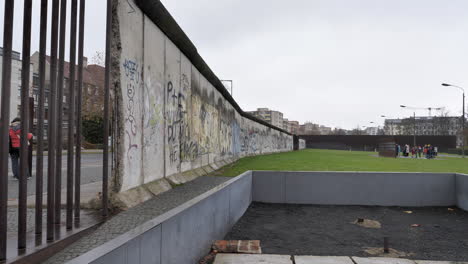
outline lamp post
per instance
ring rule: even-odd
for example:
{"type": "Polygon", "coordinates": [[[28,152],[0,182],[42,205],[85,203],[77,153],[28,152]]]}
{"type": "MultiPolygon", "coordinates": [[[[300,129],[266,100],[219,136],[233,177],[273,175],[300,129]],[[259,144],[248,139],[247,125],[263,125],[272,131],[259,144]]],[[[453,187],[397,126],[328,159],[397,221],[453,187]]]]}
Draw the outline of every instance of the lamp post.
{"type": "Polygon", "coordinates": [[[454,87],[459,89],[462,91],[463,95],[463,102],[462,107],[463,105],[462,122],[462,128],[461,126],[462,134],[462,157],[465,158],[465,138],[464,134],[465,130],[465,89],[459,86],[446,83],[442,83],[442,86],[450,87],[454,87]]]}
{"type": "Polygon", "coordinates": [[[222,82],[228,82],[232,85],[230,85],[231,91],[231,96],[233,96],[233,80],[219,80],[222,82]]]}
{"type": "MultiPolygon", "coordinates": [[[[414,125],[414,129],[413,142],[413,146],[416,146],[416,119],[415,110],[413,113],[414,125]]],[[[402,105],[399,106],[402,108],[408,108],[408,106],[402,105]]]]}

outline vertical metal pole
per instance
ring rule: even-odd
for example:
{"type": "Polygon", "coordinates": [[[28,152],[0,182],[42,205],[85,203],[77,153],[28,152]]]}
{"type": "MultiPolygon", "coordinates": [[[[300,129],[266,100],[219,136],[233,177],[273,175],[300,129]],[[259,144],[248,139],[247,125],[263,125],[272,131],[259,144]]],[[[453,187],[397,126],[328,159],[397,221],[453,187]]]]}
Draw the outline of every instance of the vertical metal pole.
{"type": "Polygon", "coordinates": [[[36,165],[36,197],[35,220],[35,226],[36,234],[42,234],[42,221],[43,189],[43,166],[44,134],[45,97],[46,73],[46,56],[47,28],[48,6],[48,0],[41,0],[40,30],[39,60],[39,92],[38,109],[37,142],[36,165]]]}
{"type": "Polygon", "coordinates": [[[110,60],[111,62],[110,53],[111,45],[112,23],[112,0],[107,0],[107,11],[106,34],[106,47],[105,70],[105,82],[104,109],[104,145],[103,156],[103,185],[102,196],[103,216],[106,217],[108,216],[108,173],[109,149],[108,145],[109,129],[109,124],[110,84],[110,60]]]}
{"type": "Polygon", "coordinates": [[[57,129],[57,134],[56,141],[57,146],[56,151],[56,166],[55,199],[55,224],[60,224],[61,218],[61,190],[62,164],[63,122],[63,101],[64,79],[65,40],[66,28],[66,20],[67,4],[67,0],[61,0],[60,13],[60,25],[59,48],[59,56],[57,84],[57,129]]]}
{"type": "Polygon", "coordinates": [[[463,105],[462,122],[462,157],[465,158],[465,94],[463,91],[463,105]]]}
{"type": "Polygon", "coordinates": [[[29,122],[29,102],[30,56],[31,32],[32,0],[24,0],[23,31],[22,63],[21,100],[21,120],[20,153],[19,193],[18,214],[18,248],[23,250],[26,246],[26,235],[27,213],[27,178],[29,173],[28,168],[27,155],[28,157],[28,144],[29,122]]]}
{"type": "Polygon", "coordinates": [[[82,112],[82,100],[83,78],[84,42],[84,36],[85,14],[85,0],[80,0],[79,36],[78,59],[78,77],[77,104],[77,113],[76,134],[77,136],[76,141],[76,145],[75,184],[75,211],[74,216],[79,222],[80,212],[80,203],[81,171],[81,135],[82,131],[81,127],[82,117],[81,110],[82,112]]]}
{"type": "Polygon", "coordinates": [[[413,146],[416,146],[416,116],[414,111],[414,117],[413,115],[414,119],[414,139],[413,146]]]}
{"type": "Polygon", "coordinates": [[[0,261],[6,260],[7,254],[7,211],[8,189],[8,164],[9,130],[10,108],[11,86],[11,71],[12,49],[13,28],[14,8],[14,0],[6,0],[4,10],[3,50],[2,67],[1,97],[0,128],[0,261]]]}
{"type": "Polygon", "coordinates": [[[68,114],[68,134],[67,169],[67,191],[66,214],[66,228],[71,230],[73,222],[73,187],[74,165],[74,129],[75,121],[74,123],[75,111],[75,95],[76,63],[76,45],[77,23],[77,0],[72,0],[71,5],[71,17],[70,40],[70,62],[69,83],[68,106],[69,109],[68,114]]]}
{"type": "Polygon", "coordinates": [[[56,134],[57,130],[56,119],[56,103],[57,99],[56,95],[57,85],[57,57],[58,35],[59,0],[53,0],[52,5],[52,14],[51,18],[52,22],[51,36],[50,67],[50,83],[48,105],[48,160],[48,169],[47,192],[47,240],[51,242],[54,238],[54,231],[53,227],[54,221],[55,185],[55,166],[56,134]]]}

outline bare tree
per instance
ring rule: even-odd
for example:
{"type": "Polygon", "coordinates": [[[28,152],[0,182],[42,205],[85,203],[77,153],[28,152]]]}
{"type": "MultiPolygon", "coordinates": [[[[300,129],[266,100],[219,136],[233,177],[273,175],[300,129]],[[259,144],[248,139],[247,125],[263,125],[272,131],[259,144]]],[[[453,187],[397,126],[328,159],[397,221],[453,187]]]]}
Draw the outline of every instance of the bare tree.
{"type": "Polygon", "coordinates": [[[96,51],[94,55],[92,56],[91,61],[90,59],[91,64],[95,64],[100,66],[105,67],[105,53],[102,51],[96,51]]]}

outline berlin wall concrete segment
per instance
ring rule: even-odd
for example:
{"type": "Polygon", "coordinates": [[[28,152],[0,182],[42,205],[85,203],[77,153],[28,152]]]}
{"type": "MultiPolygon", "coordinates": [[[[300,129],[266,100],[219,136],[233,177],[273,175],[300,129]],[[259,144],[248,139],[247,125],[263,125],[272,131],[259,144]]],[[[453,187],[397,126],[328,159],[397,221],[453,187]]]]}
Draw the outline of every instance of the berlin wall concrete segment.
{"type": "Polygon", "coordinates": [[[245,212],[251,203],[252,173],[248,172],[234,178],[172,210],[108,242],[69,262],[75,264],[90,263],[97,264],[106,263],[125,264],[154,263],[173,264],[195,263],[209,252],[212,242],[223,238],[245,212]]]}
{"type": "MultiPolygon", "coordinates": [[[[158,180],[184,179],[184,173],[245,156],[293,150],[293,135],[246,115],[223,87],[221,83],[199,56],[194,47],[187,51],[185,43],[191,42],[159,1],[113,0],[114,7],[112,49],[112,71],[115,100],[118,107],[116,168],[113,173],[112,188],[118,201],[120,194],[158,180]],[[163,14],[166,21],[160,21],[163,14]]],[[[122,198],[119,202],[126,203],[126,199],[122,198]]],[[[145,200],[145,196],[138,200],[145,200]]]]}
{"type": "MultiPolygon", "coordinates": [[[[451,206],[457,204],[455,174],[433,173],[393,173],[369,172],[289,172],[253,171],[253,201],[273,203],[344,205],[367,205],[390,206],[451,206]]],[[[459,183],[468,184],[466,178],[459,176],[459,183]]],[[[463,198],[464,191],[458,190],[458,196],[463,198]]],[[[467,187],[459,187],[466,191],[467,187]]]]}

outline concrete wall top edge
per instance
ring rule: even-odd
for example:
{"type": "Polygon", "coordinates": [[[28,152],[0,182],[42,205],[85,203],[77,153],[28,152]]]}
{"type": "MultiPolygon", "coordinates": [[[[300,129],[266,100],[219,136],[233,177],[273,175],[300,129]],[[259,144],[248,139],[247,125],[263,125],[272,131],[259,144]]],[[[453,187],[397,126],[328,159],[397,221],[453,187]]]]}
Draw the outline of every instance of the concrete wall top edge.
{"type": "Polygon", "coordinates": [[[254,170],[251,172],[255,173],[258,172],[279,173],[312,173],[310,174],[319,173],[328,173],[341,174],[339,173],[346,174],[357,174],[355,173],[362,174],[421,174],[442,175],[463,175],[468,176],[468,174],[462,174],[451,172],[397,172],[369,171],[283,171],[261,170],[254,170]]]}
{"type": "Polygon", "coordinates": [[[135,0],[136,4],[143,12],[143,13],[155,23],[181,51],[192,63],[198,70],[222,95],[240,114],[242,116],[256,122],[291,136],[289,132],[270,124],[243,111],[227,90],[219,79],[199,54],[196,48],[189,38],[161,2],[160,0],[135,0]]]}
{"type": "Polygon", "coordinates": [[[73,264],[89,263],[111,252],[112,251],[153,228],[159,225],[176,215],[191,207],[214,194],[219,192],[252,173],[252,171],[246,171],[240,175],[223,183],[212,189],[194,198],[147,222],[130,230],[107,242],[66,263],[73,264]]]}

